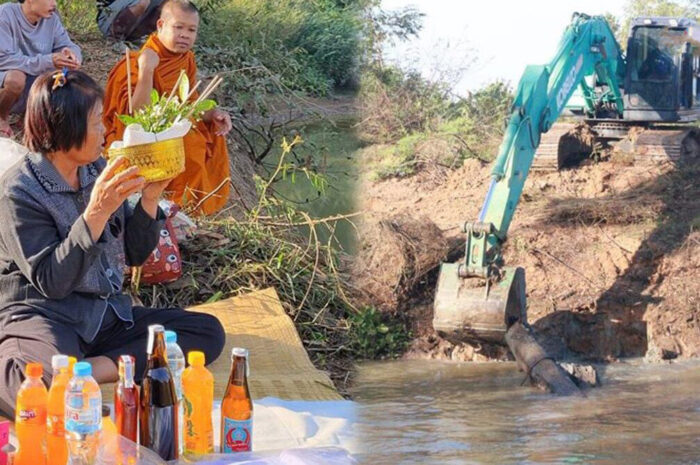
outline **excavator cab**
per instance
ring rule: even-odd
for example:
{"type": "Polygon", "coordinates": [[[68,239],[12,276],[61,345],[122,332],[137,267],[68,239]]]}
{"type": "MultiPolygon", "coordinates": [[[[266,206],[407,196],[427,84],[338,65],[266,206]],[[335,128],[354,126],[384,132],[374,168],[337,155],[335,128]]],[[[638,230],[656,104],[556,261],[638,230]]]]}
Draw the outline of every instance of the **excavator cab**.
{"type": "Polygon", "coordinates": [[[697,93],[700,89],[700,81],[698,77],[700,70],[700,29],[694,21],[683,18],[660,18],[636,18],[633,22],[628,42],[624,86],[624,120],[629,121],[654,122],[671,122],[694,121],[700,118],[700,103],[697,99],[697,93]]]}

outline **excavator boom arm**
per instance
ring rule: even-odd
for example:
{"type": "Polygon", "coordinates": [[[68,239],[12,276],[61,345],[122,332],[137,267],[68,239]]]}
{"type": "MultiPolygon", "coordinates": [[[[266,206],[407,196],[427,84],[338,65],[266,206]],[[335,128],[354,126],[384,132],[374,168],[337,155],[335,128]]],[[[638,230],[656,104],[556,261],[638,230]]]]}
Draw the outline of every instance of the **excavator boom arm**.
{"type": "Polygon", "coordinates": [[[519,83],[506,132],[492,171],[492,180],[477,223],[466,224],[467,242],[465,264],[460,270],[461,277],[473,276],[488,277],[491,273],[492,267],[500,261],[500,247],[505,239],[523,190],[542,133],[547,131],[558,117],[577,86],[581,86],[590,107],[602,102],[596,102],[585,81],[585,77],[594,75],[596,80],[607,85],[609,91],[600,97],[615,105],[621,116],[623,110],[621,90],[619,85],[620,77],[624,72],[624,62],[621,51],[607,22],[603,17],[593,17],[576,13],[565,31],[553,60],[547,66],[531,65],[527,67],[519,83]]]}

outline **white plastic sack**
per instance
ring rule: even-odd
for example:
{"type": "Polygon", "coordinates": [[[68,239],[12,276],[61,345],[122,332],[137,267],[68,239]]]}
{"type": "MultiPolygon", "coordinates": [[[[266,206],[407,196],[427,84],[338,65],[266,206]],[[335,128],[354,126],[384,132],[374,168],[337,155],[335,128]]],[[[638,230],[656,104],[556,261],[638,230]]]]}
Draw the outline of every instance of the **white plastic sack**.
{"type": "Polygon", "coordinates": [[[125,129],[122,141],[114,141],[110,147],[114,149],[157,142],[165,140],[183,137],[188,133],[192,125],[189,120],[181,120],[174,124],[169,128],[158,133],[146,132],[140,124],[130,124],[125,129]]]}
{"type": "MultiPolygon", "coordinates": [[[[354,465],[358,463],[345,449],[334,447],[326,447],[324,448],[304,448],[290,449],[280,452],[241,453],[233,454],[212,454],[197,460],[197,465],[354,465]]],[[[192,464],[192,460],[182,459],[176,465],[192,464]]]]}
{"type": "MultiPolygon", "coordinates": [[[[354,402],[345,400],[331,401],[293,401],[267,397],[254,401],[253,417],[253,448],[255,452],[288,450],[301,448],[338,447],[347,450],[351,453],[360,453],[361,449],[357,439],[356,425],[357,421],[357,406],[354,402]]],[[[214,402],[213,425],[220,425],[220,401],[214,402]]],[[[214,446],[220,445],[220,428],[214,427],[214,446]]]]}
{"type": "Polygon", "coordinates": [[[0,176],[4,175],[4,172],[18,161],[30,151],[27,148],[19,144],[8,138],[0,138],[0,176]]]}

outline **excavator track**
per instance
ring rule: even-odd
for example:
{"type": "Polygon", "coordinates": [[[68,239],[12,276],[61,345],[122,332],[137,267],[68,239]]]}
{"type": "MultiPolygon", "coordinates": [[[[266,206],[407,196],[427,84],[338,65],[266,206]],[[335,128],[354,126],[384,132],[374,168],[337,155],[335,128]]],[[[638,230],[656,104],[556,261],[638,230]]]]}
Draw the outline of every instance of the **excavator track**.
{"type": "Polygon", "coordinates": [[[543,134],[532,165],[533,171],[555,171],[579,161],[586,150],[591,150],[594,143],[600,141],[613,146],[615,151],[622,152],[630,155],[635,164],[649,164],[665,162],[675,163],[700,160],[700,129],[684,126],[669,126],[651,127],[618,122],[611,128],[601,123],[589,124],[588,128],[595,137],[595,142],[581,140],[576,133],[580,132],[581,124],[565,123],[555,124],[547,133],[543,134]]]}
{"type": "Polygon", "coordinates": [[[555,123],[550,130],[542,135],[532,164],[531,169],[535,171],[556,171],[564,167],[569,165],[580,157],[583,144],[572,135],[581,124],[571,123],[555,123]]]}
{"type": "Polygon", "coordinates": [[[631,151],[635,164],[648,163],[670,162],[676,164],[700,159],[700,130],[693,128],[671,129],[649,128],[635,134],[630,134],[629,141],[621,141],[620,145],[631,142],[631,151]]]}

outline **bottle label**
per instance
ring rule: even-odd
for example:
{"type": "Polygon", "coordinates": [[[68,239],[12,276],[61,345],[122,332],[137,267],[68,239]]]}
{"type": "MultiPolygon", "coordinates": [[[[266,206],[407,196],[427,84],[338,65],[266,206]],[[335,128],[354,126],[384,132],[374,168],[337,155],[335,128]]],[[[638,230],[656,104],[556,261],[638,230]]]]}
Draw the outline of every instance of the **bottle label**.
{"type": "Polygon", "coordinates": [[[64,417],[60,415],[49,415],[47,419],[47,433],[52,436],[55,436],[63,438],[65,435],[64,421],[64,417]]]}
{"type": "Polygon", "coordinates": [[[194,408],[192,403],[185,394],[183,397],[183,414],[180,419],[185,419],[184,440],[186,452],[198,454],[201,453],[209,453],[213,452],[213,432],[211,427],[211,423],[207,424],[196,423],[193,420],[194,408]]]}
{"type": "Polygon", "coordinates": [[[222,442],[222,452],[226,453],[239,452],[246,452],[252,450],[252,419],[242,421],[238,421],[227,418],[224,417],[224,424],[222,442]]]}
{"type": "Polygon", "coordinates": [[[101,399],[98,397],[93,397],[89,399],[87,408],[84,407],[83,395],[82,392],[78,395],[71,395],[68,399],[65,415],[65,430],[69,432],[83,434],[90,434],[99,431],[101,424],[101,399]]]}
{"type": "Polygon", "coordinates": [[[21,422],[42,422],[41,416],[41,412],[34,408],[29,408],[25,409],[21,409],[17,412],[17,416],[21,422]]]}

